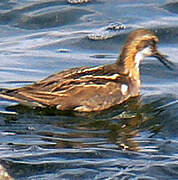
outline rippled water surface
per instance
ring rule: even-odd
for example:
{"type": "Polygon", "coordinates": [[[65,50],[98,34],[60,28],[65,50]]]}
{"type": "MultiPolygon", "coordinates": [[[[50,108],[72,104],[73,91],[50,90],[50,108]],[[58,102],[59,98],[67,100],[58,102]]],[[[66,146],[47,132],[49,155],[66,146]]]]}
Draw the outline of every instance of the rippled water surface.
{"type": "Polygon", "coordinates": [[[87,114],[68,112],[59,112],[53,109],[32,109],[20,106],[14,102],[0,100],[0,163],[9,174],[8,178],[12,177],[18,180],[62,180],[127,180],[158,180],[178,180],[178,1],[166,0],[143,0],[139,1],[127,0],[91,0],[85,4],[70,0],[27,0],[0,0],[0,89],[21,87],[39,80],[49,75],[71,67],[91,65],[92,66],[110,63],[115,61],[128,33],[134,29],[143,27],[153,30],[160,38],[159,49],[168,56],[175,65],[173,72],[152,58],[148,58],[141,64],[142,90],[141,97],[131,99],[126,103],[103,112],[87,114]]]}

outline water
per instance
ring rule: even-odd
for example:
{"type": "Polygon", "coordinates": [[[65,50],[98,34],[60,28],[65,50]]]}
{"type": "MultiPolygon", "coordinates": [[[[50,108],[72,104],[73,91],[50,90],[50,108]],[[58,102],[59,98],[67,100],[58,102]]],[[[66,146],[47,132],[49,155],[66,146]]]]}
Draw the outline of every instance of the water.
{"type": "Polygon", "coordinates": [[[39,80],[49,75],[71,67],[91,65],[92,66],[114,62],[128,33],[134,29],[142,27],[152,29],[159,37],[161,42],[159,46],[160,51],[168,55],[170,60],[175,64],[175,68],[172,72],[153,58],[147,58],[141,65],[142,82],[141,97],[131,99],[120,106],[98,113],[85,114],[64,112],[59,112],[53,109],[44,110],[40,109],[32,109],[20,106],[15,103],[1,99],[0,104],[0,162],[12,177],[18,180],[46,180],[50,179],[75,180],[105,180],[129,179],[146,180],[178,180],[178,80],[177,61],[178,53],[177,49],[178,43],[178,2],[170,0],[147,1],[117,0],[95,0],[81,4],[72,4],[66,0],[31,0],[27,1],[23,0],[0,0],[0,88],[10,88],[21,87],[39,80]]]}

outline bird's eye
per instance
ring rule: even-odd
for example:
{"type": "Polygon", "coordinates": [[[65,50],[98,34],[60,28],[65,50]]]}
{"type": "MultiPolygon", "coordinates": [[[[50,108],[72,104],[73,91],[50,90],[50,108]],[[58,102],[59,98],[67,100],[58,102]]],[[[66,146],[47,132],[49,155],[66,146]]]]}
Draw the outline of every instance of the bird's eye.
{"type": "Polygon", "coordinates": [[[148,46],[155,46],[155,44],[156,44],[154,40],[150,41],[149,40],[148,46]]]}

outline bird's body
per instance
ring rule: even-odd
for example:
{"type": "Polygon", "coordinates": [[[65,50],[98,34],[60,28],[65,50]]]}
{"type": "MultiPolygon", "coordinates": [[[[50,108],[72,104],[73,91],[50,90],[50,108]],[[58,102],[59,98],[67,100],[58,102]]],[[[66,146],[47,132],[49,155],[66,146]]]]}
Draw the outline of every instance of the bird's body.
{"type": "Polygon", "coordinates": [[[55,107],[60,110],[70,110],[90,112],[91,111],[98,111],[106,109],[122,102],[131,97],[139,95],[139,89],[136,83],[133,79],[128,76],[121,73],[120,70],[116,64],[112,64],[96,67],[83,67],[70,69],[53,75],[49,77],[34,84],[24,87],[11,90],[6,90],[1,94],[6,98],[20,102],[24,104],[43,107],[47,106],[51,106],[55,107]]]}
{"type": "Polygon", "coordinates": [[[16,101],[22,104],[28,105],[36,107],[55,107],[59,110],[72,110],[81,112],[85,112],[100,111],[122,103],[131,97],[139,96],[140,92],[140,80],[139,65],[141,60],[146,56],[155,56],[167,66],[169,62],[157,51],[156,46],[158,39],[153,32],[145,29],[141,29],[135,31],[130,34],[125,44],[122,49],[121,53],[116,63],[112,64],[95,67],[84,67],[74,68],[57,73],[48,77],[47,78],[36,83],[25,87],[9,90],[5,90],[0,93],[0,97],[16,101]]]}

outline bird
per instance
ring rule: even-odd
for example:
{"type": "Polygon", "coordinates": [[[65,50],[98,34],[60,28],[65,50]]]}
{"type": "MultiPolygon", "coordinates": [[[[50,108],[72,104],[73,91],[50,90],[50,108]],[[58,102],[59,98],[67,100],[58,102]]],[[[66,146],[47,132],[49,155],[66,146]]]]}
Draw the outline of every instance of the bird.
{"type": "Polygon", "coordinates": [[[136,97],[140,95],[140,90],[141,86],[139,66],[141,61],[146,57],[154,57],[164,64],[167,67],[171,69],[173,63],[167,59],[167,56],[162,54],[158,51],[157,45],[159,41],[158,37],[156,36],[154,32],[148,29],[136,29],[129,34],[124,44],[121,48],[121,52],[114,64],[106,64],[98,66],[94,66],[76,67],[53,74],[44,79],[33,84],[18,88],[1,90],[0,97],[6,99],[15,101],[26,106],[45,108],[53,107],[60,111],[94,112],[98,111],[102,111],[123,103],[132,97],[136,97]]]}

